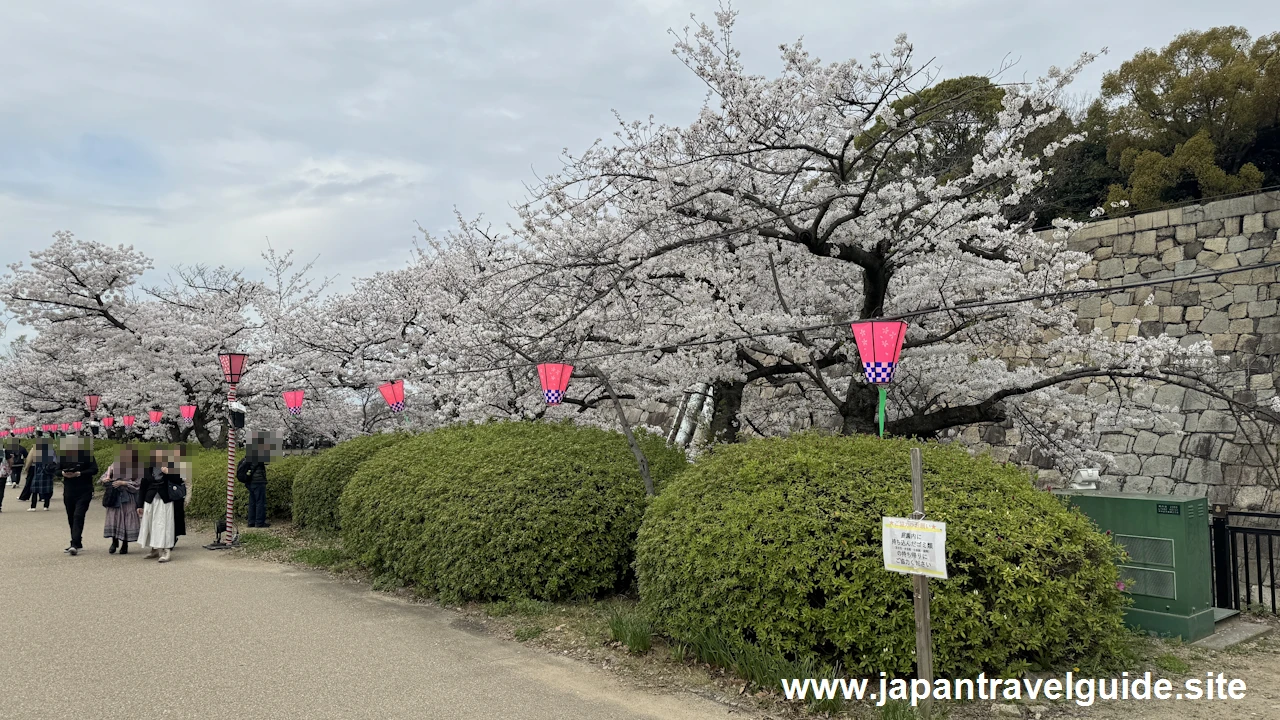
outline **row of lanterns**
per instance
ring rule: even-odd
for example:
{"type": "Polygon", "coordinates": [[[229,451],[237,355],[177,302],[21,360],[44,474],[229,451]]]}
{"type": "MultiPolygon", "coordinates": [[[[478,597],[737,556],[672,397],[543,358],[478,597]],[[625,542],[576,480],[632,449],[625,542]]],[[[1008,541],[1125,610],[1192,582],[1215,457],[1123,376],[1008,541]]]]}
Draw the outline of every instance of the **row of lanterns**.
{"type": "MultiPolygon", "coordinates": [[[[879,397],[877,416],[881,437],[884,431],[887,385],[892,382],[906,335],[907,323],[900,321],[864,321],[850,324],[867,382],[877,386],[879,397]]],[[[573,365],[562,363],[544,363],[537,366],[540,382],[546,403],[553,406],[563,402],[574,369],[573,365]]],[[[378,389],[392,412],[405,411],[404,380],[393,380],[380,385],[378,389]]],[[[220,356],[228,382],[237,382],[243,368],[245,355],[220,356]]],[[[300,416],[305,396],[304,390],[295,389],[282,392],[287,411],[294,416],[300,416]]],[[[82,430],[82,422],[47,424],[40,426],[45,432],[82,430]]],[[[10,431],[0,430],[0,437],[28,434],[35,431],[35,427],[14,428],[17,416],[9,416],[10,431]]],[[[183,422],[190,423],[195,416],[196,405],[181,405],[180,411],[183,422]]],[[[153,410],[148,413],[151,426],[160,425],[164,411],[153,410]]],[[[91,413],[96,411],[100,395],[88,395],[84,398],[91,413]]],[[[134,415],[121,417],[124,427],[132,428],[136,419],[134,415]]],[[[114,427],[114,417],[102,419],[104,427],[114,427]]]]}
{"type": "MultiPolygon", "coordinates": [[[[878,391],[877,418],[881,437],[883,437],[887,396],[887,385],[892,382],[899,360],[907,329],[907,323],[900,321],[864,321],[850,324],[867,382],[876,386],[878,391]]],[[[546,403],[550,405],[559,405],[563,400],[574,369],[572,365],[560,363],[544,363],[537,366],[539,377],[546,403]]]]}

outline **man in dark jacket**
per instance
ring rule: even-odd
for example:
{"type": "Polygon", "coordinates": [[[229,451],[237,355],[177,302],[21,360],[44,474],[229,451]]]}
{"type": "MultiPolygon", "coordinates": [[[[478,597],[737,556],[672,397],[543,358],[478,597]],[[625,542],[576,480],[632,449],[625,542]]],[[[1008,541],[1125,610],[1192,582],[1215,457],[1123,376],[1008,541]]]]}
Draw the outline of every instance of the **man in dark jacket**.
{"type": "Polygon", "coordinates": [[[82,536],[85,520],[93,495],[95,482],[99,473],[99,468],[96,461],[86,448],[83,438],[72,437],[64,440],[62,446],[62,460],[60,467],[64,491],[64,504],[66,508],[72,544],[64,551],[73,556],[77,555],[83,549],[82,536]]]}
{"type": "Polygon", "coordinates": [[[0,478],[0,507],[3,503],[5,484],[10,483],[16,488],[22,475],[27,455],[27,451],[21,445],[18,439],[13,438],[8,441],[3,451],[5,463],[10,467],[10,475],[6,478],[0,478]]]}
{"type": "Polygon", "coordinates": [[[249,491],[248,528],[260,527],[265,528],[271,526],[266,521],[266,490],[267,482],[265,462],[269,458],[264,437],[259,434],[251,438],[246,451],[246,457],[242,459],[237,468],[237,478],[248,486],[249,491]]]}

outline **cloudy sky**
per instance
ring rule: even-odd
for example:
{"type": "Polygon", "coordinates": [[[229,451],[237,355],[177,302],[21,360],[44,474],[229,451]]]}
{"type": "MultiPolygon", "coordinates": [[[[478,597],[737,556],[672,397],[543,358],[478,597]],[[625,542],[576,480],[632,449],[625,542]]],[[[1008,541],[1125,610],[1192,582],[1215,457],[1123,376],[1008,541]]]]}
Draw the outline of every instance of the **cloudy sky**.
{"type": "MultiPolygon", "coordinates": [[[[576,151],[613,132],[613,108],[627,118],[687,123],[703,101],[703,88],[673,56],[668,29],[687,26],[690,13],[712,22],[716,0],[489,0],[449,3],[432,0],[112,0],[2,0],[0,15],[0,263],[22,260],[59,229],[109,244],[131,244],[153,257],[158,268],[194,261],[253,268],[267,243],[318,259],[321,271],[348,279],[404,263],[418,224],[434,232],[451,226],[455,210],[504,222],[537,174],[553,170],[563,147],[576,151]]],[[[842,60],[889,48],[896,33],[907,32],[921,58],[934,57],[944,76],[991,72],[1007,58],[1019,61],[1006,79],[1035,78],[1051,65],[1067,65],[1085,50],[1111,49],[1080,81],[1078,92],[1095,94],[1100,75],[1144,47],[1161,47],[1181,30],[1240,24],[1256,35],[1280,29],[1280,14],[1271,0],[1071,2],[983,0],[738,0],[737,44],[752,72],[774,74],[779,44],[800,39],[822,60],[842,60]]]]}

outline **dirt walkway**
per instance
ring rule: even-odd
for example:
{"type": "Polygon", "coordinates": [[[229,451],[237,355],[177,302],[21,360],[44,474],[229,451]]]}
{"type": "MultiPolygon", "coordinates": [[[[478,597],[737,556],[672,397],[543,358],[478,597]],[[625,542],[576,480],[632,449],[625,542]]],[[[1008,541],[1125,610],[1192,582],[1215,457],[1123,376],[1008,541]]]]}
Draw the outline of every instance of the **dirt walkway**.
{"type": "Polygon", "coordinates": [[[96,502],[89,513],[84,553],[75,558],[61,552],[69,544],[65,513],[58,496],[49,511],[26,512],[10,490],[0,521],[0,718],[33,720],[245,717],[321,720],[424,718],[631,720],[664,718],[702,720],[742,717],[742,713],[691,695],[653,695],[630,689],[604,672],[469,630],[448,610],[407,603],[309,571],[231,558],[198,547],[212,538],[184,537],[168,565],[145,560],[135,546],[128,556],[109,555],[101,533],[104,509],[96,502]]]}

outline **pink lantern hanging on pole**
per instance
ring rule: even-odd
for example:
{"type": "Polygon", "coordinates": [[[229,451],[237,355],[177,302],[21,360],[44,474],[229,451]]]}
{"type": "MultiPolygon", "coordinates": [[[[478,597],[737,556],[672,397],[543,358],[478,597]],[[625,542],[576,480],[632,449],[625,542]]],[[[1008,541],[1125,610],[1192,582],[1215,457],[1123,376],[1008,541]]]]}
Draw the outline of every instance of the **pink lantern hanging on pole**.
{"type": "Polygon", "coordinates": [[[70,427],[69,423],[63,423],[59,424],[59,430],[64,433],[68,431],[70,427]]]}
{"type": "MultiPolygon", "coordinates": [[[[289,413],[299,417],[304,400],[305,392],[301,389],[283,391],[282,395],[289,413]]],[[[403,400],[403,394],[401,390],[401,403],[403,400]]],[[[383,392],[385,399],[387,395],[383,392]]]]}
{"type": "Polygon", "coordinates": [[[127,428],[132,428],[135,422],[135,416],[132,415],[122,416],[122,421],[123,425],[127,428]]]}
{"type": "Polygon", "coordinates": [[[157,410],[151,410],[149,413],[150,426],[154,427],[159,425],[163,417],[163,411],[157,410]]]}
{"type": "Polygon", "coordinates": [[[8,417],[8,423],[11,428],[16,425],[17,417],[12,415],[8,417]]]}
{"type": "Polygon", "coordinates": [[[103,426],[109,429],[114,426],[115,418],[110,416],[102,418],[102,422],[103,426]]]}
{"type": "Polygon", "coordinates": [[[82,421],[76,421],[72,423],[72,429],[76,432],[80,432],[83,427],[82,421]]]}
{"type": "Polygon", "coordinates": [[[541,384],[547,405],[558,405],[563,401],[574,367],[567,364],[544,363],[537,366],[541,384]]]}
{"type": "Polygon", "coordinates": [[[900,357],[908,326],[906,322],[899,321],[867,321],[852,323],[851,328],[853,332],[867,382],[877,386],[879,398],[877,414],[880,436],[883,438],[887,398],[887,385],[892,382],[900,357]]]}
{"type": "Polygon", "coordinates": [[[404,380],[396,380],[390,381],[379,386],[379,390],[390,408],[394,412],[401,412],[405,409],[404,392],[404,380]]]}
{"type": "Polygon", "coordinates": [[[186,424],[192,424],[195,412],[196,412],[196,406],[188,404],[180,406],[180,413],[183,420],[186,424]]]}

